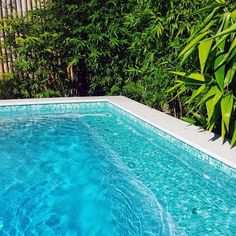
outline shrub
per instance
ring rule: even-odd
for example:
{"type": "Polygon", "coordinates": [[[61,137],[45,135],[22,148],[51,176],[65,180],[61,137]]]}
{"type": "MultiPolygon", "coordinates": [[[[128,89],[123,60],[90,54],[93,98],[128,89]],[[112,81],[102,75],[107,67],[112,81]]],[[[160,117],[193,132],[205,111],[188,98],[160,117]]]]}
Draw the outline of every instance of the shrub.
{"type": "Polygon", "coordinates": [[[116,0],[103,1],[97,0],[85,1],[51,0],[44,9],[39,9],[29,12],[24,18],[11,18],[5,19],[5,30],[7,37],[5,45],[13,54],[15,58],[12,75],[0,82],[0,97],[35,97],[60,96],[103,95],[107,94],[112,95],[123,94],[149,105],[160,109],[165,105],[168,111],[173,113],[177,116],[186,112],[179,97],[169,102],[175,92],[167,93],[167,88],[172,84],[173,78],[167,71],[178,68],[175,61],[182,43],[191,31],[193,22],[201,21],[204,15],[189,15],[202,4],[196,0],[180,1],[176,0],[166,1],[141,0],[133,1],[116,0]]]}
{"type": "Polygon", "coordinates": [[[219,1],[205,8],[201,9],[196,13],[201,13],[205,11],[211,11],[204,21],[200,24],[198,24],[194,33],[190,37],[187,45],[179,55],[182,59],[182,64],[192,55],[196,56],[195,52],[198,51],[199,63],[199,69],[195,71],[181,72],[173,72],[176,74],[183,77],[178,79],[176,87],[180,87],[180,95],[183,91],[190,90],[187,102],[190,108],[190,113],[204,125],[210,131],[220,132],[223,138],[227,137],[231,139],[231,144],[236,143],[236,118],[235,114],[236,110],[236,62],[236,39],[235,35],[236,29],[236,4],[230,2],[219,1]]]}

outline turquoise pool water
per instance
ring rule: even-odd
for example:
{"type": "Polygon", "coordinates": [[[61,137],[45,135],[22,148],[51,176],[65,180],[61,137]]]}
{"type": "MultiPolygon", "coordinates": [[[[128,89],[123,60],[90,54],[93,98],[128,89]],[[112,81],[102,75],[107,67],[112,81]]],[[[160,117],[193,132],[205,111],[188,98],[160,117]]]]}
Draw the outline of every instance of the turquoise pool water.
{"type": "Polygon", "coordinates": [[[236,171],[216,161],[210,157],[134,117],[106,102],[91,103],[0,107],[0,235],[44,235],[48,236],[57,235],[113,236],[120,235],[231,235],[236,235],[236,171]]]}

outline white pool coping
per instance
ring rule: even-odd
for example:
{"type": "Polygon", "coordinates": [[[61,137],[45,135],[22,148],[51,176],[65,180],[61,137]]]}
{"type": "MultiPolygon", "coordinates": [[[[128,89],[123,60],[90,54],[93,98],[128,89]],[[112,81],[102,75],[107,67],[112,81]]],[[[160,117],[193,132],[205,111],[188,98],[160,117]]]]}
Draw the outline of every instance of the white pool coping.
{"type": "Polygon", "coordinates": [[[62,103],[68,103],[100,101],[106,101],[111,103],[117,106],[139,118],[162,130],[209,155],[231,167],[236,168],[236,147],[231,148],[229,142],[223,142],[222,138],[212,133],[203,130],[196,126],[190,124],[166,114],[157,110],[150,108],[146,106],[123,96],[102,96],[100,97],[79,97],[57,98],[29,99],[0,100],[0,106],[21,105],[39,104],[62,103]]]}

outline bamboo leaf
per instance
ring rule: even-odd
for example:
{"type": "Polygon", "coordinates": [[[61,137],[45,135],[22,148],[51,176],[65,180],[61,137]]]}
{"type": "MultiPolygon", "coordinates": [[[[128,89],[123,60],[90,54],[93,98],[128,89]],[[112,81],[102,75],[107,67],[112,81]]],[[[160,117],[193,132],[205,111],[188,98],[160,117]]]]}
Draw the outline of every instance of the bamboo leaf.
{"type": "Polygon", "coordinates": [[[214,97],[206,101],[206,105],[208,117],[209,122],[210,121],[214,112],[216,104],[218,103],[222,96],[222,93],[220,92],[218,93],[216,93],[214,97]]]}
{"type": "Polygon", "coordinates": [[[214,25],[217,23],[217,20],[211,20],[200,32],[202,33],[208,30],[214,25]]]}
{"type": "Polygon", "coordinates": [[[196,45],[194,46],[189,50],[185,53],[184,54],[180,63],[180,65],[183,65],[184,63],[194,51],[196,49],[196,45]]]}
{"type": "Polygon", "coordinates": [[[236,9],[232,12],[231,13],[231,18],[235,20],[236,18],[236,9]]]}
{"type": "Polygon", "coordinates": [[[224,87],[225,68],[225,67],[223,64],[220,68],[219,66],[224,59],[225,55],[226,54],[220,54],[216,57],[214,65],[215,72],[215,75],[216,81],[219,86],[222,91],[224,87]]]}
{"type": "Polygon", "coordinates": [[[207,39],[209,40],[204,40],[200,42],[199,47],[199,58],[200,62],[201,72],[203,75],[205,67],[208,56],[211,49],[212,44],[213,40],[211,39],[207,39]]]}
{"type": "Polygon", "coordinates": [[[180,82],[178,83],[166,91],[169,92],[170,92],[177,89],[178,88],[184,83],[180,82]]]}
{"type": "Polygon", "coordinates": [[[223,93],[218,89],[219,90],[215,90],[215,95],[212,97],[208,97],[210,98],[206,100],[206,105],[208,117],[208,121],[210,125],[210,122],[215,112],[215,109],[219,108],[218,107],[217,105],[223,95],[223,93]]]}
{"type": "Polygon", "coordinates": [[[232,81],[234,77],[236,70],[236,63],[235,61],[230,69],[229,67],[229,71],[228,69],[224,82],[224,88],[228,86],[232,81]]]}
{"type": "Polygon", "coordinates": [[[191,73],[189,74],[185,72],[172,71],[171,73],[175,74],[176,75],[180,75],[180,76],[189,78],[194,80],[201,81],[205,81],[204,75],[197,73],[191,73]]]}
{"type": "MultiPolygon", "coordinates": [[[[229,59],[228,57],[227,64],[229,62],[235,57],[236,53],[236,45],[234,45],[234,47],[229,54],[229,59]]],[[[236,41],[236,38],[235,39],[236,41]]]]}
{"type": "Polygon", "coordinates": [[[214,24],[215,23],[211,22],[216,12],[219,8],[220,7],[215,7],[215,5],[213,5],[214,9],[213,10],[206,18],[199,26],[197,29],[190,38],[189,41],[191,41],[196,35],[197,34],[201,31],[201,33],[203,29],[204,31],[204,27],[207,31],[209,27],[205,27],[209,24],[210,21],[210,25],[214,24]]]}
{"type": "Polygon", "coordinates": [[[229,127],[231,115],[233,108],[233,94],[231,93],[229,93],[223,97],[221,101],[221,109],[222,119],[225,125],[226,131],[229,131],[229,127]]]}
{"type": "Polygon", "coordinates": [[[223,14],[223,18],[222,23],[217,32],[217,34],[228,28],[229,22],[230,22],[231,14],[230,12],[226,12],[223,14]]]}
{"type": "Polygon", "coordinates": [[[224,138],[227,132],[225,124],[223,118],[221,121],[221,137],[224,138]]]}
{"type": "Polygon", "coordinates": [[[196,120],[192,118],[186,117],[181,117],[181,121],[182,120],[186,122],[191,124],[195,124],[196,122],[196,120]]]}
{"type": "Polygon", "coordinates": [[[188,105],[190,103],[198,96],[205,90],[206,86],[204,83],[203,85],[201,85],[197,90],[193,90],[195,91],[193,92],[191,97],[187,102],[188,105]]]}
{"type": "Polygon", "coordinates": [[[216,0],[216,2],[220,4],[224,4],[225,2],[225,0],[216,0]]]}
{"type": "Polygon", "coordinates": [[[183,50],[179,55],[180,58],[182,56],[193,47],[208,34],[211,32],[209,31],[207,31],[199,35],[190,42],[183,50]]]}
{"type": "Polygon", "coordinates": [[[213,10],[220,5],[216,3],[213,3],[213,4],[205,6],[205,7],[199,9],[199,10],[192,12],[194,13],[189,14],[189,16],[191,16],[201,13],[211,10],[213,10]]]}
{"type": "Polygon", "coordinates": [[[225,30],[219,33],[214,36],[211,37],[212,39],[224,36],[224,35],[232,33],[236,31],[236,23],[232,25],[232,26],[225,30]]]}
{"type": "Polygon", "coordinates": [[[182,82],[187,85],[191,85],[196,86],[198,85],[199,86],[204,84],[206,82],[202,81],[196,80],[188,78],[180,78],[180,79],[176,81],[178,82],[182,82]]]}
{"type": "Polygon", "coordinates": [[[183,84],[179,91],[174,97],[175,98],[171,98],[174,99],[177,97],[178,97],[186,91],[186,88],[183,84]]]}
{"type": "Polygon", "coordinates": [[[230,48],[228,52],[224,57],[222,61],[217,65],[217,68],[221,67],[223,64],[227,62],[227,60],[229,60],[233,58],[235,56],[236,52],[235,47],[236,49],[236,37],[235,37],[231,45],[230,44],[230,48]]]}
{"type": "Polygon", "coordinates": [[[234,129],[231,141],[231,145],[233,146],[236,142],[236,120],[234,123],[234,129]]]}
{"type": "Polygon", "coordinates": [[[213,51],[224,41],[225,41],[228,36],[229,35],[225,35],[221,38],[219,39],[221,40],[217,40],[216,44],[213,46],[212,51],[213,51]]]}
{"type": "Polygon", "coordinates": [[[216,123],[218,120],[220,116],[220,107],[218,103],[217,105],[213,107],[212,112],[212,116],[211,114],[210,120],[208,117],[208,124],[207,129],[210,131],[212,131],[216,124],[216,123]]]}
{"type": "Polygon", "coordinates": [[[215,86],[211,87],[211,89],[207,92],[208,93],[204,96],[203,97],[200,102],[199,102],[197,106],[198,106],[204,103],[209,99],[215,95],[215,94],[220,92],[219,88],[217,87],[219,86],[215,86]]]}
{"type": "MultiPolygon", "coordinates": [[[[217,33],[217,34],[228,28],[228,27],[230,20],[230,14],[231,13],[227,12],[225,14],[224,12],[223,20],[221,25],[217,33]]],[[[229,35],[230,34],[226,34],[226,35],[222,37],[226,39],[222,40],[220,39],[222,38],[218,38],[217,37],[216,42],[219,41],[221,42],[218,44],[218,48],[219,47],[221,51],[224,51],[226,43],[226,40],[229,35]]]]}

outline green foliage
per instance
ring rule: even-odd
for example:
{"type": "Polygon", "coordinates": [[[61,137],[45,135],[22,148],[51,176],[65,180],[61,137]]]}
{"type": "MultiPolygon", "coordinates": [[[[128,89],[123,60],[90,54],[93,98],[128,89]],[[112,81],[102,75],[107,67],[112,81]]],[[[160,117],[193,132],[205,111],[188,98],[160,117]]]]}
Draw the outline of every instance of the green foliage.
{"type": "Polygon", "coordinates": [[[211,12],[205,20],[201,24],[197,26],[195,31],[189,39],[187,45],[182,51],[179,56],[182,58],[182,62],[186,62],[197,49],[199,60],[199,72],[193,73],[174,72],[174,73],[183,77],[179,79],[178,78],[176,87],[188,89],[191,91],[187,101],[189,105],[191,112],[197,119],[201,116],[201,122],[205,125],[208,130],[220,131],[223,138],[227,137],[232,139],[231,143],[232,145],[236,143],[236,131],[235,127],[236,117],[235,115],[236,111],[236,61],[236,4],[223,1],[218,1],[213,6],[198,11],[212,10],[211,12]],[[204,119],[205,114],[207,114],[207,118],[204,119]]]}
{"type": "MultiPolygon", "coordinates": [[[[32,11],[22,18],[13,18],[5,19],[5,30],[7,37],[5,44],[15,57],[11,79],[3,79],[0,84],[0,97],[38,97],[53,96],[114,95],[123,94],[141,102],[160,109],[167,107],[167,112],[171,112],[177,116],[184,116],[185,110],[178,95],[173,99],[175,92],[167,92],[167,88],[172,84],[173,79],[167,71],[179,69],[175,61],[183,41],[191,31],[194,23],[203,21],[205,14],[196,15],[192,14],[202,4],[197,0],[172,0],[168,1],[138,0],[134,1],[116,0],[103,1],[97,0],[83,1],[53,0],[48,2],[46,8],[32,11]]],[[[190,69],[193,63],[189,63],[190,69]]],[[[206,4],[212,1],[208,0],[206,4]]]]}
{"type": "Polygon", "coordinates": [[[0,97],[31,97],[85,95],[90,94],[123,94],[128,95],[152,106],[161,107],[170,97],[164,89],[171,83],[166,73],[174,54],[169,55],[170,50],[178,48],[180,39],[173,40],[176,33],[181,36],[189,32],[191,26],[188,21],[182,23],[181,19],[190,12],[186,8],[190,3],[177,4],[177,1],[166,2],[162,1],[154,2],[149,0],[141,1],[84,1],[80,3],[76,1],[61,1],[53,0],[43,9],[34,10],[23,18],[5,19],[4,26],[7,37],[5,44],[15,57],[13,74],[11,78],[1,80],[0,87],[0,97]]]}

